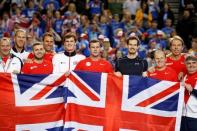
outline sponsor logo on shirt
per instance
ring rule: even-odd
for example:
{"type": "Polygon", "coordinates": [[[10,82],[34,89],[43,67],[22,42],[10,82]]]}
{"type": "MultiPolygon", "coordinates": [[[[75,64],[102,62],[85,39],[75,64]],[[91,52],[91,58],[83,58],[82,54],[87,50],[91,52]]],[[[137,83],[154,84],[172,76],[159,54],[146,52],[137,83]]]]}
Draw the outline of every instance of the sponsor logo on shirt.
{"type": "Polygon", "coordinates": [[[91,63],[90,62],[86,62],[86,66],[91,66],[91,63]]]}
{"type": "Polygon", "coordinates": [[[154,76],[158,74],[155,73],[151,73],[153,74],[150,74],[150,76],[154,76]]]}
{"type": "Polygon", "coordinates": [[[172,65],[174,63],[170,62],[172,63],[166,63],[166,65],[172,65]]]}
{"type": "Polygon", "coordinates": [[[74,61],[73,64],[73,65],[77,65],[78,61],[74,61]]]}
{"type": "Polygon", "coordinates": [[[33,66],[29,68],[32,70],[34,69],[37,68],[37,66],[33,66]]]}

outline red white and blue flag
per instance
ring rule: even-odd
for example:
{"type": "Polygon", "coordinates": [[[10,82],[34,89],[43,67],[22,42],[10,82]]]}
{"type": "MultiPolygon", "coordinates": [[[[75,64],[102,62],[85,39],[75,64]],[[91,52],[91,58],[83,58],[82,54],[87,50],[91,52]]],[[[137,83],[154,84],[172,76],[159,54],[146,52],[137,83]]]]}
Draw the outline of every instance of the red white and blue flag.
{"type": "Polygon", "coordinates": [[[180,84],[175,82],[163,81],[135,76],[131,76],[117,77],[112,74],[79,72],[73,72],[67,77],[62,74],[40,75],[22,75],[0,74],[0,130],[34,131],[114,131],[130,131],[134,130],[145,131],[153,131],[157,130],[168,131],[178,131],[180,127],[180,121],[183,98],[183,94],[180,90],[180,84]]]}

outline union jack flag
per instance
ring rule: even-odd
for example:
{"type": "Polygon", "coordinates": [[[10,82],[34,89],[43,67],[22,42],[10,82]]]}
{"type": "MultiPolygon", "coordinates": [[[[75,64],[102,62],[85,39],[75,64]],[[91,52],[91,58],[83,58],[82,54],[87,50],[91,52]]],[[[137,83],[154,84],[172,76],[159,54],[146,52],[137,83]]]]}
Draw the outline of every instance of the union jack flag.
{"type": "Polygon", "coordinates": [[[0,74],[0,124],[0,130],[35,131],[85,131],[128,131],[135,130],[144,131],[163,130],[170,131],[179,130],[181,113],[183,98],[183,94],[180,90],[180,84],[175,82],[163,81],[135,76],[131,76],[117,77],[112,74],[79,72],[73,72],[67,77],[63,74],[39,75],[22,75],[0,74]]]}

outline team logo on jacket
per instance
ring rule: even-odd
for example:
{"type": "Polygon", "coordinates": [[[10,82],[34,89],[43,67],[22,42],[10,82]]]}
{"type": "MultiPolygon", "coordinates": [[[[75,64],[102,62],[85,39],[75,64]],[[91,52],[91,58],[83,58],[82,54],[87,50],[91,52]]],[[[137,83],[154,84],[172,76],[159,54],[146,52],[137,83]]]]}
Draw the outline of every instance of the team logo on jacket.
{"type": "Polygon", "coordinates": [[[90,66],[92,64],[90,62],[86,62],[86,66],[90,66]]]}
{"type": "Polygon", "coordinates": [[[77,65],[78,61],[74,61],[73,64],[73,65],[77,65]]]}

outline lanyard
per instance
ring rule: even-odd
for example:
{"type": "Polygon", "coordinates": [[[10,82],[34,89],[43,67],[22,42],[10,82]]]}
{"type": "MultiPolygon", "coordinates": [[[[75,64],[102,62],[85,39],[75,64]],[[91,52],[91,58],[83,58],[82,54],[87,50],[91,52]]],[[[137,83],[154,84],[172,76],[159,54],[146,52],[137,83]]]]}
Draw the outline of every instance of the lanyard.
{"type": "Polygon", "coordinates": [[[6,63],[4,62],[0,56],[0,63],[2,66],[4,72],[7,72],[11,64],[12,60],[13,59],[9,57],[6,63]],[[6,64],[9,60],[9,62],[7,67],[6,69],[6,64]]]}

